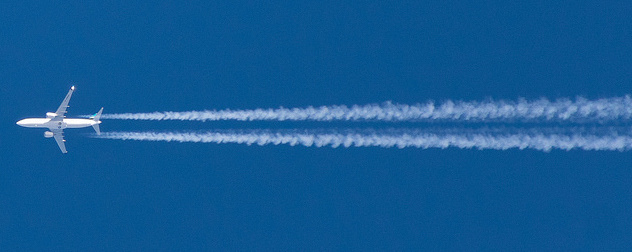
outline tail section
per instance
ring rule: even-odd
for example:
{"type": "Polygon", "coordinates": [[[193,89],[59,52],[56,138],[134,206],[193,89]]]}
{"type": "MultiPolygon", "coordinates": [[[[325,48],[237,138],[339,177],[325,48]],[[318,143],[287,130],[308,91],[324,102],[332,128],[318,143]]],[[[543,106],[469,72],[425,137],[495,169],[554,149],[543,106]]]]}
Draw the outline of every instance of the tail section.
{"type": "Polygon", "coordinates": [[[97,134],[98,135],[102,134],[100,132],[99,124],[93,124],[92,126],[97,134]]]}
{"type": "Polygon", "coordinates": [[[91,116],[90,115],[90,119],[94,119],[92,120],[99,122],[99,120],[101,116],[103,110],[103,106],[97,113],[91,116]]]}
{"type": "Polygon", "coordinates": [[[97,123],[93,124],[92,125],[92,126],[97,134],[98,135],[102,134],[100,132],[99,124],[102,122],[98,119],[100,119],[103,109],[102,107],[96,114],[90,117],[90,118],[97,123]]]}

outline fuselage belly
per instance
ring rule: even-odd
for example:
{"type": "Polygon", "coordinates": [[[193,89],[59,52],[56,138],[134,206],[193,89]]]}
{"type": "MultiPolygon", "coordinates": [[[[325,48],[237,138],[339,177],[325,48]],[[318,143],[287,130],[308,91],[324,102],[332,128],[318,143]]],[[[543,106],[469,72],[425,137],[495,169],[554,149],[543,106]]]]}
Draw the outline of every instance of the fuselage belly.
{"type": "Polygon", "coordinates": [[[89,119],[64,119],[61,121],[51,121],[51,119],[45,118],[29,118],[18,121],[17,124],[23,127],[36,128],[62,129],[71,128],[80,128],[89,127],[99,123],[93,120],[89,119]]]}

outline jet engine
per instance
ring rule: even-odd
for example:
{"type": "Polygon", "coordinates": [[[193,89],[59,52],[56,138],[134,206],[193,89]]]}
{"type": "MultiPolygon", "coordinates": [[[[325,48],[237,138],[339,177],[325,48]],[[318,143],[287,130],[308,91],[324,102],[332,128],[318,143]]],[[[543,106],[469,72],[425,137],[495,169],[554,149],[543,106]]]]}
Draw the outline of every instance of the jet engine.
{"type": "Polygon", "coordinates": [[[46,138],[50,138],[54,136],[54,133],[50,131],[45,131],[44,133],[44,137],[46,138]]]}
{"type": "Polygon", "coordinates": [[[51,119],[57,116],[57,114],[52,112],[47,112],[46,115],[47,118],[50,119],[51,119]]]}

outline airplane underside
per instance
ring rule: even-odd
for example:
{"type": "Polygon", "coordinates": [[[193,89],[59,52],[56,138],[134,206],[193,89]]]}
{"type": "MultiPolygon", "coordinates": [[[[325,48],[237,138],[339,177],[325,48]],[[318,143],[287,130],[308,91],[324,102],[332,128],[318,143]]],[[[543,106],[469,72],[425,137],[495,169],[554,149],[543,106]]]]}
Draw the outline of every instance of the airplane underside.
{"type": "Polygon", "coordinates": [[[65,118],[66,109],[69,107],[68,104],[73,92],[75,88],[73,85],[70,90],[55,113],[51,112],[46,113],[46,118],[29,118],[18,121],[16,124],[23,127],[36,128],[48,128],[49,131],[44,132],[44,137],[49,138],[54,138],[56,141],[62,153],[67,153],[65,146],[65,140],[63,134],[63,130],[67,128],[76,128],[93,127],[97,134],[100,134],[99,124],[101,123],[100,119],[103,109],[102,108],[93,116],[89,119],[75,118],[65,118]]]}

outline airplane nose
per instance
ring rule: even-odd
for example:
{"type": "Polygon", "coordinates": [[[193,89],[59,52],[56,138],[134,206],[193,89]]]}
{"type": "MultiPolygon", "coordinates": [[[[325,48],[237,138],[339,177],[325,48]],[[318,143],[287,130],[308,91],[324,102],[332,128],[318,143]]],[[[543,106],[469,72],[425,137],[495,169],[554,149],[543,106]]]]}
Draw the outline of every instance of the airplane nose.
{"type": "Polygon", "coordinates": [[[15,123],[18,124],[16,125],[23,126],[23,120],[21,120],[15,123]]]}

